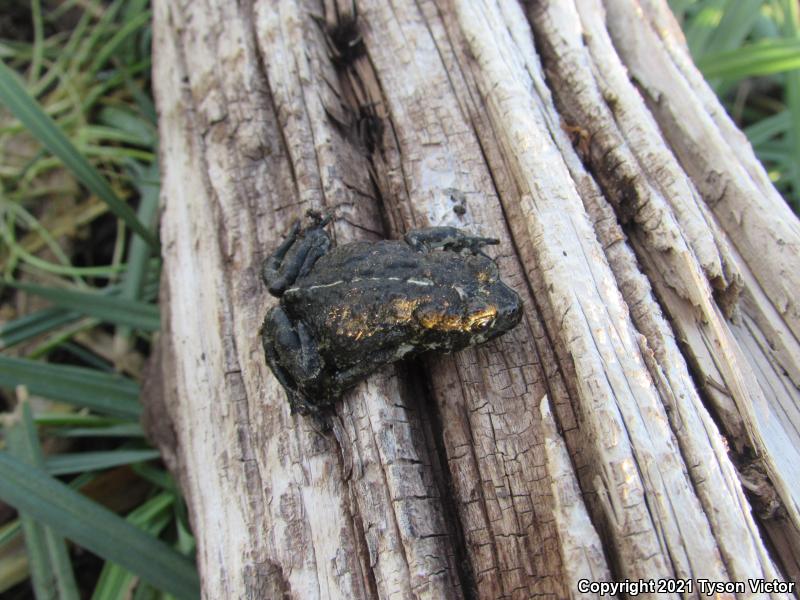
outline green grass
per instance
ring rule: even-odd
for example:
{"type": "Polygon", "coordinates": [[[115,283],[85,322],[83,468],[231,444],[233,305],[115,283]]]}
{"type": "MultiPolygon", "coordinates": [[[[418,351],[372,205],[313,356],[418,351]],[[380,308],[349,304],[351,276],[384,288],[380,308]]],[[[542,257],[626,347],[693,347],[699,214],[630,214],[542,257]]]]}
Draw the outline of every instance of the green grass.
{"type": "Polygon", "coordinates": [[[736,122],[746,133],[757,154],[766,167],[772,180],[796,212],[800,212],[800,24],[797,0],[671,0],[671,7],[681,22],[693,58],[736,122]]]}
{"type": "Polygon", "coordinates": [[[26,598],[31,587],[39,598],[199,597],[199,584],[193,561],[194,543],[186,525],[185,510],[173,482],[158,461],[158,453],[146,443],[139,423],[141,370],[160,320],[156,300],[160,266],[155,221],[158,203],[157,128],[149,81],[151,32],[148,0],[70,1],[58,4],[13,0],[4,14],[18,23],[32,23],[30,39],[11,39],[15,28],[0,32],[0,345],[0,403],[15,408],[4,415],[0,453],[0,499],[17,508],[20,516],[0,526],[0,594],[26,598]],[[74,563],[76,544],[99,557],[74,563]]]}
{"type": "MultiPolygon", "coordinates": [[[[141,369],[160,319],[156,301],[160,267],[155,222],[159,192],[156,115],[149,88],[151,30],[148,0],[68,0],[43,7],[40,0],[8,0],[1,16],[29,25],[29,35],[14,40],[0,30],[0,356],[0,404],[7,404],[0,453],[0,498],[19,509],[19,517],[0,525],[0,594],[23,598],[31,587],[43,598],[53,589],[63,598],[198,597],[198,580],[191,561],[194,545],[178,490],[145,441],[139,421],[141,369]],[[75,543],[99,557],[95,562],[74,562],[75,543]]],[[[671,5],[683,23],[691,53],[736,120],[744,129],[778,186],[797,209],[800,190],[800,41],[796,0],[674,0],[671,5]]]]}

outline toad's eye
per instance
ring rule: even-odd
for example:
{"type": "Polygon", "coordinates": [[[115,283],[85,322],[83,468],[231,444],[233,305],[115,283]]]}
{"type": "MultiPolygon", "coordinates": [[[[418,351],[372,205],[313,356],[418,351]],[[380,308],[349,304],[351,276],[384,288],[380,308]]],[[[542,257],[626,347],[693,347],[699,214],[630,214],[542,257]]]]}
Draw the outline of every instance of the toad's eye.
{"type": "Polygon", "coordinates": [[[492,283],[497,280],[497,276],[488,270],[485,269],[478,272],[475,277],[477,281],[483,284],[488,284],[492,283]]]}
{"type": "Polygon", "coordinates": [[[476,331],[491,326],[494,321],[497,314],[495,307],[489,307],[481,311],[473,314],[472,313],[467,321],[467,330],[472,331],[476,331]]]}
{"type": "Polygon", "coordinates": [[[468,263],[472,277],[481,284],[490,284],[499,280],[499,271],[497,265],[492,261],[487,260],[482,260],[470,261],[468,263]]]}

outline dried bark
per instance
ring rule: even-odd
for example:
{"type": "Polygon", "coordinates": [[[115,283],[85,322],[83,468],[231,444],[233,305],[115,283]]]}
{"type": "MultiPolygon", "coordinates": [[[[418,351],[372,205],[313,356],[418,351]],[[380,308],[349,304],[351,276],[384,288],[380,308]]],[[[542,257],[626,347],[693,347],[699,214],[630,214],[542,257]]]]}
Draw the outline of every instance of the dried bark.
{"type": "Polygon", "coordinates": [[[147,391],[149,429],[184,486],[198,542],[198,559],[206,597],[370,598],[375,597],[476,598],[579,597],[578,580],[702,578],[714,581],[795,577],[800,573],[798,390],[800,384],[797,291],[800,228],[692,64],[672,17],[660,0],[564,0],[521,4],[515,0],[297,0],[195,3],[155,1],[154,82],[160,114],[164,251],[162,371],[147,391]],[[264,362],[257,329],[272,302],[259,279],[259,265],[292,221],[309,209],[335,210],[335,242],[400,236],[409,227],[450,224],[502,240],[495,254],[504,276],[526,303],[525,319],[512,333],[479,348],[385,368],[349,392],[328,420],[290,415],[285,395],[264,362]]]}

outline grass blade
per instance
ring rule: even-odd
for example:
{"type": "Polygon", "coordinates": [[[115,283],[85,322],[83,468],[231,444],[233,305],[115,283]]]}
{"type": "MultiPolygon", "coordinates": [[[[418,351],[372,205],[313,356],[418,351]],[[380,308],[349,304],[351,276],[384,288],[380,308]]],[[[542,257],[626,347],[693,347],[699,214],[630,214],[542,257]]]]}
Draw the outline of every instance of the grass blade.
{"type": "Polygon", "coordinates": [[[48,308],[21,317],[8,322],[0,326],[0,349],[5,349],[42,334],[59,328],[80,319],[80,314],[58,308],[48,308]]]}
{"type": "MultiPolygon", "coordinates": [[[[172,493],[162,492],[133,511],[127,516],[126,520],[153,535],[158,535],[171,520],[171,508],[175,501],[175,497],[172,493]]],[[[135,577],[131,572],[112,562],[106,562],[92,596],[92,600],[124,600],[130,597],[131,590],[136,583],[135,577]]]]}
{"type": "MultiPolygon", "coordinates": [[[[793,207],[795,211],[800,210],[800,203],[797,198],[800,193],[800,148],[800,71],[794,71],[786,75],[785,97],[788,109],[792,116],[788,139],[791,146],[787,154],[788,170],[792,188],[794,192],[793,197],[793,207]]],[[[796,0],[783,0],[785,19],[783,30],[785,36],[800,45],[800,10],[796,0]]]]}
{"type": "MultiPolygon", "coordinates": [[[[130,168],[133,181],[139,192],[141,200],[137,215],[144,223],[151,224],[156,220],[158,211],[160,188],[160,180],[158,163],[154,161],[144,169],[137,165],[130,168]]],[[[134,238],[130,244],[128,266],[123,276],[121,287],[121,296],[133,300],[140,297],[143,285],[151,265],[151,249],[138,238],[134,238]]]]}
{"type": "Polygon", "coordinates": [[[72,474],[98,470],[155,459],[160,456],[159,451],[152,449],[145,450],[127,450],[67,453],[50,456],[45,461],[45,469],[52,475],[59,475],[72,474]]]}
{"type": "Polygon", "coordinates": [[[136,437],[143,438],[145,435],[139,423],[125,423],[123,424],[113,425],[106,427],[65,428],[52,431],[52,436],[71,438],[94,437],[117,437],[132,438],[136,437]]]}
{"type": "MultiPolygon", "coordinates": [[[[25,540],[32,583],[37,599],[62,598],[68,600],[76,600],[80,598],[65,541],[50,528],[34,519],[25,510],[20,510],[20,519],[25,540]]],[[[9,451],[25,464],[38,468],[45,462],[39,444],[28,400],[21,400],[17,410],[11,418],[7,419],[6,438],[9,451]]]]}
{"type": "Polygon", "coordinates": [[[84,406],[101,413],[128,419],[138,419],[141,413],[141,407],[138,402],[139,388],[135,382],[122,376],[102,373],[92,369],[61,365],[55,365],[39,361],[0,356],[0,386],[11,388],[21,385],[26,386],[30,393],[80,406],[84,406]]]}
{"type": "Polygon", "coordinates": [[[180,497],[180,490],[177,484],[167,472],[160,468],[156,467],[149,463],[140,463],[132,466],[132,470],[140,477],[148,481],[154,485],[174,494],[176,497],[180,497]]]}
{"type": "Polygon", "coordinates": [[[704,49],[704,53],[709,55],[733,50],[740,47],[752,29],[758,17],[763,3],[762,0],[738,0],[734,2],[727,2],[718,26],[714,31],[704,49]]]}
{"type": "MultiPolygon", "coordinates": [[[[99,121],[108,128],[124,133],[135,144],[148,148],[155,148],[157,141],[157,131],[155,126],[144,118],[140,116],[130,109],[109,106],[103,108],[100,112],[98,116],[99,121]]],[[[141,220],[145,225],[150,226],[147,220],[141,220]]]]}
{"type": "Polygon", "coordinates": [[[18,509],[47,524],[58,532],[89,550],[130,570],[156,587],[181,599],[197,599],[200,594],[198,577],[194,567],[190,561],[159,540],[149,535],[110,511],[102,507],[37,469],[33,469],[4,452],[0,452],[0,498],[18,509]]]}
{"type": "Polygon", "coordinates": [[[35,421],[38,426],[54,428],[59,427],[104,428],[121,424],[120,420],[107,417],[80,413],[68,412],[38,412],[35,416],[35,421]]]}
{"type": "Polygon", "coordinates": [[[124,23],[97,53],[88,71],[91,75],[95,75],[115,53],[122,44],[126,41],[128,37],[140,31],[142,27],[150,21],[151,15],[150,11],[145,11],[129,18],[124,21],[124,23]]]}
{"type": "Polygon", "coordinates": [[[20,525],[18,518],[0,528],[0,596],[10,588],[29,578],[28,562],[20,525]]]}
{"type": "Polygon", "coordinates": [[[756,147],[779,135],[787,132],[791,125],[791,113],[787,109],[763,119],[744,129],[745,133],[753,146],[756,147]]]}
{"type": "MultiPolygon", "coordinates": [[[[79,364],[88,368],[92,368],[102,372],[113,373],[114,369],[113,365],[109,362],[77,343],[69,341],[64,341],[57,344],[58,348],[70,354],[79,360],[79,364]]],[[[37,358],[36,356],[28,355],[29,358],[37,358]]]]}
{"type": "MultiPolygon", "coordinates": [[[[128,258],[128,265],[121,282],[121,297],[134,301],[140,298],[143,290],[143,285],[151,268],[151,248],[138,237],[134,237],[130,243],[128,258]]],[[[138,218],[145,223],[150,224],[156,220],[159,202],[160,184],[158,163],[154,161],[144,169],[137,163],[133,163],[129,170],[140,195],[141,200],[137,213],[138,218]]],[[[126,327],[120,327],[116,333],[119,338],[130,344],[131,330],[126,327]]]]}
{"type": "Polygon", "coordinates": [[[683,28],[690,51],[695,60],[704,55],[709,42],[711,39],[724,14],[724,0],[714,0],[703,3],[700,9],[689,21],[683,28]]]}
{"type": "Polygon", "coordinates": [[[29,131],[47,148],[62,161],[87,188],[107,203],[111,211],[121,219],[135,232],[148,242],[152,247],[157,248],[158,244],[155,235],[138,220],[133,210],[118,197],[108,183],[74,146],[50,117],[44,113],[38,104],[25,90],[19,82],[15,73],[0,61],[0,99],[29,131]]]}
{"type": "Polygon", "coordinates": [[[736,79],[750,76],[775,74],[800,68],[800,40],[790,39],[769,39],[752,45],[739,48],[735,50],[706,56],[698,60],[698,66],[706,78],[714,78],[718,77],[736,79]]]}
{"type": "MultiPolygon", "coordinates": [[[[16,538],[21,531],[21,527],[17,518],[11,521],[6,523],[0,527],[0,547],[10,543],[16,538]]],[[[2,592],[4,588],[0,588],[0,592],[2,592]]],[[[2,562],[2,558],[0,558],[0,562],[2,562]]]]}
{"type": "MultiPolygon", "coordinates": [[[[75,322],[81,318],[81,314],[60,308],[52,307],[19,317],[4,324],[0,325],[0,350],[13,346],[42,334],[53,331],[75,322]]],[[[127,273],[131,270],[144,273],[145,280],[139,295],[140,299],[151,300],[157,297],[158,275],[158,262],[148,261],[143,266],[131,256],[126,273],[126,283],[127,273]]],[[[103,293],[126,295],[122,292],[123,286],[109,286],[103,290],[103,293]]],[[[137,236],[134,240],[139,240],[139,245],[148,248],[137,236]]],[[[132,245],[130,254],[134,254],[132,245]]]]}
{"type": "Polygon", "coordinates": [[[127,326],[146,331],[157,331],[160,326],[160,315],[156,305],[118,296],[47,287],[27,283],[15,282],[7,282],[11,286],[47,299],[62,308],[68,309],[109,322],[127,326]]]}

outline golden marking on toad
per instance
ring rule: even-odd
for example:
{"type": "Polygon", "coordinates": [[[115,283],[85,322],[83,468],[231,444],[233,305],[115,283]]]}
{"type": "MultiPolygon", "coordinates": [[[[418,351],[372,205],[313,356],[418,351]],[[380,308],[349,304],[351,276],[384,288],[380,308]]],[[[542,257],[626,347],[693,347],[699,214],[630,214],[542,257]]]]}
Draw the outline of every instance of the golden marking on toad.
{"type": "Polygon", "coordinates": [[[413,313],[419,304],[419,299],[394,299],[391,303],[392,314],[398,323],[407,323],[411,321],[413,317],[413,313]]]}
{"type": "Polygon", "coordinates": [[[420,317],[420,323],[424,328],[442,331],[464,331],[464,325],[462,320],[458,315],[436,313],[432,314],[425,314],[420,317]]]}
{"type": "Polygon", "coordinates": [[[423,315],[420,319],[420,323],[424,328],[447,332],[454,331],[471,332],[484,326],[492,321],[497,316],[497,308],[492,305],[486,307],[463,318],[458,315],[452,314],[436,313],[423,315]]]}

